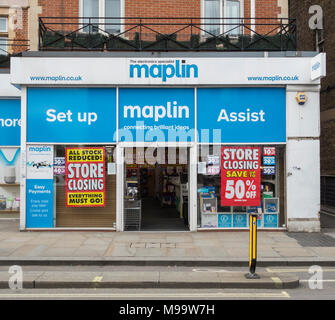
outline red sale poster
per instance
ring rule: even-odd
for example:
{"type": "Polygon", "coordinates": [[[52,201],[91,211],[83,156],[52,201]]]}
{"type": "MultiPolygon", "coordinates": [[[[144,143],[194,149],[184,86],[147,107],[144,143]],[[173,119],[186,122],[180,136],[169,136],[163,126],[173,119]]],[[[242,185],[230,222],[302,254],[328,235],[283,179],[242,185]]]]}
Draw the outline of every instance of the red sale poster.
{"type": "Polygon", "coordinates": [[[221,206],[261,206],[261,172],[260,168],[261,160],[261,148],[257,147],[222,147],[221,154],[221,206]]]}

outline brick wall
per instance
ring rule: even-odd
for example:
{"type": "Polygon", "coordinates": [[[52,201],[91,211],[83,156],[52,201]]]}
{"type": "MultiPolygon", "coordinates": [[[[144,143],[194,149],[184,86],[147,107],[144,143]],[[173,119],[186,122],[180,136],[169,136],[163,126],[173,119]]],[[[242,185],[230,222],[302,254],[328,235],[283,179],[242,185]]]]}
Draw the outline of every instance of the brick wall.
{"type": "MultiPolygon", "coordinates": [[[[186,17],[201,17],[201,11],[200,0],[177,0],[173,1],[165,0],[135,0],[137,1],[125,0],[125,17],[177,17],[181,18],[186,17]]],[[[174,33],[187,25],[172,25],[171,23],[190,23],[189,19],[172,20],[174,21],[168,20],[161,19],[157,20],[145,20],[146,23],[150,23],[149,28],[161,33],[174,33]],[[154,23],[170,23],[169,26],[160,26],[154,23]]],[[[142,40],[154,40],[156,34],[147,29],[142,29],[142,40]]],[[[178,40],[187,40],[190,33],[190,27],[181,32],[178,33],[178,40]]],[[[139,22],[139,20],[127,20],[127,22],[134,23],[139,22]]],[[[192,33],[199,33],[199,30],[193,28],[192,33]]],[[[132,32],[140,32],[139,28],[132,30],[132,32]]],[[[194,23],[199,23],[199,21],[195,19],[194,23]]],[[[132,26],[128,25],[126,29],[132,26]]]]}
{"type": "MultiPolygon", "coordinates": [[[[160,16],[181,17],[187,16],[200,17],[201,13],[201,7],[200,0],[173,0],[175,1],[167,0],[125,0],[125,16],[137,17],[139,16],[156,17],[160,16]]],[[[38,3],[43,9],[42,16],[61,16],[62,8],[62,2],[63,4],[63,16],[77,16],[79,13],[79,0],[39,0],[38,3]]],[[[278,0],[256,0],[256,16],[261,17],[276,17],[280,12],[280,8],[278,5],[278,0]]],[[[250,17],[250,0],[244,0],[244,7],[245,11],[244,13],[246,17],[250,17]]]]}
{"type": "MultiPolygon", "coordinates": [[[[125,0],[125,16],[130,17],[200,17],[201,15],[201,0],[145,0],[125,0]]],[[[57,17],[75,17],[79,16],[79,0],[38,0],[38,4],[42,9],[40,16],[57,17]]],[[[280,8],[278,5],[278,0],[256,0],[256,17],[277,17],[280,12],[280,8]]],[[[24,28],[17,31],[16,39],[26,39],[28,35],[27,30],[28,20],[28,9],[24,9],[24,28]]],[[[244,0],[244,15],[246,18],[250,16],[250,0],[244,0]]],[[[271,31],[271,27],[260,27],[255,31],[262,33],[266,33],[271,31]]],[[[172,26],[166,31],[170,32],[176,30],[177,26],[172,26]]],[[[57,29],[61,29],[61,25],[53,25],[53,28],[57,29]]],[[[68,26],[68,29],[73,29],[75,26],[68,26]]],[[[61,20],[53,20],[54,23],[61,20]]],[[[20,51],[21,48],[16,50],[16,51],[20,51]]],[[[73,22],[77,22],[77,20],[73,20],[73,22]]]]}
{"type": "Polygon", "coordinates": [[[321,175],[331,175],[335,176],[335,168],[334,164],[335,160],[335,120],[329,120],[331,121],[326,121],[322,123],[321,144],[321,175]]]}
{"type": "Polygon", "coordinates": [[[125,3],[125,15],[129,17],[140,17],[138,16],[147,17],[200,17],[201,13],[200,4],[200,0],[177,0],[173,1],[167,0],[138,0],[134,1],[128,0],[125,3]]]}
{"type": "MultiPolygon", "coordinates": [[[[41,17],[79,17],[79,0],[38,0],[38,4],[42,9],[41,17]]],[[[47,22],[59,23],[61,24],[56,24],[49,26],[55,30],[72,31],[78,28],[77,22],[78,24],[78,19],[69,20],[69,19],[64,20],[60,19],[52,20],[48,19],[47,22]],[[61,22],[72,23],[74,25],[62,25],[61,22]]]]}
{"type": "Polygon", "coordinates": [[[62,16],[67,17],[75,17],[79,16],[79,0],[51,0],[53,1],[47,0],[39,0],[38,5],[42,7],[42,12],[41,16],[47,16],[51,17],[55,16],[60,17],[62,16]]]}
{"type": "Polygon", "coordinates": [[[20,53],[20,52],[28,50],[28,47],[24,45],[29,43],[25,42],[27,41],[19,41],[22,40],[28,40],[28,8],[24,8],[22,11],[22,28],[19,28],[15,30],[15,39],[13,43],[12,50],[13,53],[20,53]]]}
{"type": "MultiPolygon", "coordinates": [[[[0,6],[0,16],[8,19],[8,31],[0,33],[0,36],[7,39],[7,50],[8,54],[13,54],[21,52],[29,49],[28,44],[28,34],[27,30],[28,22],[28,9],[23,2],[21,5],[23,5],[22,9],[18,9],[4,5],[0,6]]],[[[0,59],[0,68],[9,68],[9,56],[5,53],[1,52],[0,59]]],[[[13,5],[17,4],[14,1],[13,5]]]]}
{"type": "MultiPolygon", "coordinates": [[[[201,17],[201,0],[135,0],[125,0],[125,11],[124,15],[127,17],[201,17]]],[[[39,16],[47,16],[52,17],[54,16],[75,17],[79,15],[79,0],[56,0],[52,1],[44,0],[38,0],[38,5],[42,7],[42,14],[39,16]]],[[[256,17],[277,17],[280,12],[280,8],[278,5],[278,0],[256,0],[256,17]]],[[[172,20],[161,20],[147,20],[145,21],[154,24],[149,27],[161,33],[172,33],[183,27],[182,25],[176,25],[162,26],[154,25],[155,22],[168,23],[172,20]]],[[[244,17],[250,17],[250,0],[244,0],[244,17]]],[[[59,24],[52,27],[59,30],[74,30],[76,25],[64,27],[59,24]]],[[[269,26],[267,27],[258,27],[256,31],[262,33],[267,33],[274,28],[269,26]]],[[[142,30],[142,34],[147,33],[146,40],[157,35],[148,29],[142,30]]],[[[129,33],[124,35],[131,39],[135,33],[141,30],[138,28],[133,28],[129,33]]],[[[132,27],[131,23],[136,23],[140,20],[131,20],[127,19],[125,28],[126,30],[132,27]]],[[[190,29],[184,31],[185,38],[189,37],[190,29]]],[[[178,32],[178,40],[182,40],[183,32],[178,32]]],[[[192,33],[200,33],[200,29],[193,28],[192,33]]],[[[189,22],[189,20],[178,20],[179,24],[189,22]]],[[[192,22],[199,23],[199,19],[192,22]]],[[[53,20],[54,23],[62,20],[53,20]]],[[[246,29],[244,33],[249,33],[246,29]]],[[[66,22],[72,22],[68,20],[66,22]]],[[[266,23],[268,21],[262,21],[266,23]]],[[[73,22],[78,22],[74,20],[73,22]]]]}
{"type": "MultiPolygon", "coordinates": [[[[201,0],[176,0],[172,2],[165,0],[139,0],[135,1],[126,0],[125,5],[125,12],[128,17],[169,17],[201,17],[201,0]]],[[[281,13],[281,9],[278,5],[278,0],[256,0],[256,17],[276,18],[281,13]]],[[[249,19],[250,15],[251,0],[244,0],[244,17],[249,19]]],[[[260,33],[267,33],[273,30],[275,27],[267,26],[257,26],[256,31],[260,33]]],[[[267,20],[261,20],[260,23],[267,23],[267,20]]],[[[172,31],[176,28],[171,27],[168,31],[172,31]]],[[[246,23],[250,23],[250,20],[246,19],[246,23]]],[[[245,29],[245,33],[249,33],[249,30],[245,29]]]]}
{"type": "MultiPolygon", "coordinates": [[[[16,30],[14,38],[15,44],[24,43],[17,40],[31,40],[32,46],[32,50],[38,50],[38,17],[76,17],[80,16],[79,9],[80,0],[29,0],[29,7],[23,8],[23,28],[16,30]]],[[[201,0],[125,0],[124,9],[124,16],[129,17],[201,17],[201,0]]],[[[256,18],[269,17],[274,18],[281,14],[281,7],[282,3],[289,0],[255,0],[256,10],[256,18]]],[[[72,20],[52,19],[46,21],[54,25],[48,25],[49,28],[56,31],[74,31],[81,27],[78,24],[78,18],[72,20]],[[67,25],[62,24],[65,21],[67,25]]],[[[148,26],[156,31],[162,33],[172,33],[184,27],[185,25],[170,25],[161,26],[155,25],[148,26]]],[[[251,0],[244,0],[244,15],[246,24],[250,22],[249,18],[251,13],[251,0]]],[[[274,34],[277,30],[274,26],[256,26],[256,32],[266,34],[274,30],[274,34]]],[[[189,42],[191,31],[189,26],[186,30],[178,33],[178,40],[182,41],[185,40],[189,42]]],[[[154,40],[157,34],[147,29],[141,29],[142,35],[147,32],[146,39],[144,34],[142,40],[154,40]]],[[[132,40],[136,33],[140,31],[138,27],[123,35],[132,40]]],[[[202,25],[198,24],[196,28],[192,28],[192,34],[198,34],[201,32],[199,28],[206,28],[202,25]]],[[[14,53],[24,51],[27,47],[20,46],[11,48],[14,53]]],[[[171,20],[161,20],[145,20],[152,23],[157,22],[168,24],[171,20]]],[[[189,19],[177,21],[180,23],[190,23],[189,19]]],[[[134,23],[138,22],[138,20],[126,20],[126,23],[134,23]]],[[[257,20],[257,22],[264,23],[268,23],[270,20],[257,20]]],[[[250,34],[250,30],[245,27],[244,34],[250,34]]],[[[193,23],[200,23],[200,20],[194,19],[193,23]]],[[[24,0],[25,6],[28,6],[28,0],[24,0]]],[[[133,27],[128,24],[125,29],[133,27]]],[[[23,0],[17,0],[20,4],[23,0]]]]}
{"type": "MultiPolygon", "coordinates": [[[[276,18],[281,13],[281,9],[278,5],[278,0],[255,0],[256,2],[256,18],[276,18]]],[[[276,34],[277,30],[276,26],[269,26],[263,25],[265,26],[257,26],[256,28],[256,32],[262,34],[276,34]]],[[[257,23],[263,24],[270,23],[276,23],[275,19],[270,21],[269,20],[265,20],[259,19],[261,20],[257,20],[257,23]]]]}
{"type": "MultiPolygon", "coordinates": [[[[125,8],[124,16],[129,17],[201,17],[201,0],[125,0],[125,8]]],[[[36,0],[36,4],[40,8],[41,12],[38,16],[49,17],[79,17],[79,4],[80,0],[36,0]]],[[[278,3],[286,0],[255,0],[256,6],[256,17],[276,17],[281,13],[281,9],[278,3]]],[[[28,9],[23,9],[24,28],[16,31],[16,39],[28,39],[28,9]]],[[[72,31],[78,29],[78,19],[71,20],[66,20],[67,24],[73,22],[73,25],[62,26],[61,24],[56,24],[49,26],[55,30],[72,31]]],[[[182,27],[170,25],[169,27],[161,27],[155,26],[155,30],[164,33],[171,33],[182,27]]],[[[250,17],[250,12],[251,0],[244,0],[244,18],[250,17]]],[[[256,31],[260,33],[267,33],[274,28],[270,26],[257,27],[256,31]]],[[[47,22],[62,22],[62,20],[54,19],[47,22]]],[[[18,52],[24,49],[19,47],[14,50],[18,52]]],[[[201,32],[195,28],[192,32],[197,33],[201,32]]],[[[133,33],[140,31],[137,29],[133,29],[133,33]]],[[[184,35],[189,36],[189,29],[184,35]]],[[[168,22],[168,20],[162,20],[159,22],[168,22]]],[[[36,30],[35,38],[39,32],[36,30]]],[[[250,32],[245,29],[245,34],[250,32]]],[[[180,20],[180,22],[186,22],[186,20],[180,20]]],[[[194,22],[200,22],[196,20],[194,22]]]]}
{"type": "MultiPolygon", "coordinates": [[[[315,31],[309,29],[309,23],[310,16],[308,12],[310,5],[321,5],[324,13],[324,50],[327,54],[327,77],[322,80],[321,103],[321,112],[335,108],[335,25],[333,21],[335,14],[335,6],[333,0],[307,0],[303,1],[299,0],[290,0],[290,16],[297,18],[298,36],[298,46],[299,50],[311,51],[316,49],[315,42],[315,31]]],[[[335,120],[333,117],[321,122],[321,139],[320,144],[321,150],[321,175],[335,175],[335,120]]]]}

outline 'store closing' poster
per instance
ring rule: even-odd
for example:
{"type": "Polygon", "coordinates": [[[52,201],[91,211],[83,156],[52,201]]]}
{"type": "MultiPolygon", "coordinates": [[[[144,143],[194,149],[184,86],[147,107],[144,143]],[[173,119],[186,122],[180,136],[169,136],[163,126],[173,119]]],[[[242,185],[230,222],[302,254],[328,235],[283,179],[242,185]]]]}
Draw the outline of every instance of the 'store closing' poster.
{"type": "Polygon", "coordinates": [[[105,206],[105,152],[104,147],[86,147],[81,148],[66,148],[66,207],[101,207],[105,206]]]}
{"type": "Polygon", "coordinates": [[[221,154],[221,206],[261,206],[261,190],[260,186],[261,180],[260,162],[261,158],[261,149],[258,147],[222,147],[221,154]]]}

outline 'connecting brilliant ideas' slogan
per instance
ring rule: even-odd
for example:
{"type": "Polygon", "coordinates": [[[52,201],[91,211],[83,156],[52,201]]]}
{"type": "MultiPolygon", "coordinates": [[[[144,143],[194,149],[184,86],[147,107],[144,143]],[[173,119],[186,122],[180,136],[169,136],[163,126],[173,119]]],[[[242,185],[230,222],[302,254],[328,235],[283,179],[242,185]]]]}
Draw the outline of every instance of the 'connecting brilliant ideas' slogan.
{"type": "Polygon", "coordinates": [[[95,148],[86,148],[66,148],[66,207],[101,207],[105,206],[105,152],[104,147],[95,148]]]}

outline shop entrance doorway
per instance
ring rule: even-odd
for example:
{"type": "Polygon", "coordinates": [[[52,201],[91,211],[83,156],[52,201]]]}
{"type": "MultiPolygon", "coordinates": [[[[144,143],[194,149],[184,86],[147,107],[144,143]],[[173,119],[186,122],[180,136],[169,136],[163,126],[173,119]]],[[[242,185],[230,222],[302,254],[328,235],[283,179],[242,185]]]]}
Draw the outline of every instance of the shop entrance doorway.
{"type": "Polygon", "coordinates": [[[168,148],[161,147],[157,148],[134,147],[134,148],[124,148],[124,231],[131,231],[139,230],[144,231],[185,231],[189,230],[189,190],[188,186],[189,178],[189,151],[188,147],[168,148]]]}

